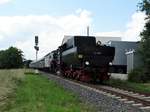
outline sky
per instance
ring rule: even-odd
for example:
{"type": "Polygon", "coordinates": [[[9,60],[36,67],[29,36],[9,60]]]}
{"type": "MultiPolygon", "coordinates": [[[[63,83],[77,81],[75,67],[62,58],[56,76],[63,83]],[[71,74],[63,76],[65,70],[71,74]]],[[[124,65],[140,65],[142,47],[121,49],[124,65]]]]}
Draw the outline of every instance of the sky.
{"type": "Polygon", "coordinates": [[[88,25],[90,28],[90,35],[101,36],[106,36],[121,37],[123,41],[140,41],[139,33],[143,30],[145,22],[144,17],[145,19],[145,14],[141,12],[137,11],[137,5],[141,0],[0,0],[0,50],[6,49],[11,46],[14,46],[20,49],[24,52],[24,57],[27,59],[35,59],[34,38],[35,34],[39,36],[39,46],[40,48],[38,57],[40,58],[60,46],[63,39],[64,35],[86,35],[86,29],[88,25]]]}

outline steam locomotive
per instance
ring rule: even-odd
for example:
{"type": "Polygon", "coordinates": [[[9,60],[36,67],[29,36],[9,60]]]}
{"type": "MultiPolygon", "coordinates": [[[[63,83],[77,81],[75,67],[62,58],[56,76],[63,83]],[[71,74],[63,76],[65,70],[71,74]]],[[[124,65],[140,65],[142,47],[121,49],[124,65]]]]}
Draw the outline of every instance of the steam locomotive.
{"type": "Polygon", "coordinates": [[[30,65],[31,68],[33,68],[45,70],[49,70],[50,72],[59,73],[65,77],[66,77],[82,81],[87,82],[94,82],[98,81],[102,82],[104,80],[108,80],[109,78],[108,71],[109,67],[109,63],[113,61],[115,53],[115,48],[113,47],[108,46],[104,45],[101,45],[101,43],[99,40],[96,44],[96,38],[93,36],[71,36],[73,37],[65,38],[64,39],[61,46],[58,47],[58,49],[51,52],[45,56],[41,59],[35,62],[32,62],[30,65]]]}

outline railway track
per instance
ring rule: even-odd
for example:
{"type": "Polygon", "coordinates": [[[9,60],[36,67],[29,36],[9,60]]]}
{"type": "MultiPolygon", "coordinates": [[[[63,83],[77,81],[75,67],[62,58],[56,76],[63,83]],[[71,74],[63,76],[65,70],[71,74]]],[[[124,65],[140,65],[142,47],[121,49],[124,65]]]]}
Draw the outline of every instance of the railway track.
{"type": "Polygon", "coordinates": [[[78,81],[70,80],[80,84],[90,87],[102,92],[103,93],[108,96],[111,97],[118,99],[118,100],[128,104],[132,104],[131,105],[143,110],[149,110],[150,112],[150,95],[147,95],[135,92],[124,90],[122,89],[109,86],[102,85],[98,85],[85,83],[78,81]]]}
{"type": "MultiPolygon", "coordinates": [[[[122,89],[109,86],[101,85],[94,84],[90,84],[74,80],[70,79],[66,79],[72,81],[76,83],[81,84],[85,86],[93,88],[99,91],[100,91],[106,95],[110,97],[116,98],[118,100],[136,107],[142,110],[149,110],[150,112],[150,95],[147,95],[131,91],[124,90],[122,89]]],[[[63,76],[62,78],[64,78],[63,76]]]]}
{"type": "Polygon", "coordinates": [[[102,85],[94,84],[90,84],[74,80],[70,79],[67,79],[63,77],[59,77],[62,78],[65,80],[69,81],[71,83],[75,83],[77,85],[90,89],[94,91],[108,96],[109,97],[115,98],[116,99],[122,102],[138,108],[142,110],[146,110],[146,112],[150,112],[150,95],[145,95],[140,93],[136,93],[134,92],[121,89],[113,87],[102,85]]]}
{"type": "Polygon", "coordinates": [[[136,93],[129,91],[124,90],[116,88],[114,88],[107,86],[98,86],[96,85],[92,86],[94,85],[90,86],[93,87],[99,90],[104,92],[108,95],[117,99],[124,102],[125,103],[129,103],[133,106],[136,106],[140,108],[141,109],[149,109],[150,111],[150,96],[146,96],[138,93],[136,93]]]}

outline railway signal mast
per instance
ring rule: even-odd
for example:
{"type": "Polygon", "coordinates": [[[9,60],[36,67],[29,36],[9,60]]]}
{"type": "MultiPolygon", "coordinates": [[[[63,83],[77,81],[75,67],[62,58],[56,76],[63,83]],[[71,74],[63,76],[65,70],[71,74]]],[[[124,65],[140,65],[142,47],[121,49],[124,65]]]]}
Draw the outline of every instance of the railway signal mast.
{"type": "Polygon", "coordinates": [[[35,46],[34,47],[36,51],[36,60],[37,62],[38,56],[39,47],[38,44],[38,36],[35,36],[35,46]]]}
{"type": "Polygon", "coordinates": [[[87,36],[89,36],[89,26],[87,26],[87,36]]]}

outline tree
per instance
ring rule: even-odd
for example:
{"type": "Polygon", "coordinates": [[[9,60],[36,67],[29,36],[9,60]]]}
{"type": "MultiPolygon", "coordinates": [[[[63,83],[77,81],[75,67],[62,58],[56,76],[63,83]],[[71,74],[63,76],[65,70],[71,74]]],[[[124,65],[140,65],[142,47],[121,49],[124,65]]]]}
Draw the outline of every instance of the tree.
{"type": "Polygon", "coordinates": [[[145,12],[146,16],[146,23],[144,29],[141,33],[140,35],[141,37],[140,47],[139,51],[142,57],[144,64],[143,70],[143,74],[145,74],[145,78],[146,76],[147,80],[150,80],[150,0],[143,0],[141,1],[143,2],[139,3],[139,7],[141,11],[145,12]]]}
{"type": "Polygon", "coordinates": [[[0,68],[8,68],[6,69],[13,68],[19,68],[23,66],[23,56],[22,51],[18,49],[15,47],[11,47],[5,50],[1,51],[0,52],[0,68]]]}
{"type": "Polygon", "coordinates": [[[3,57],[4,51],[2,51],[4,50],[0,51],[0,68],[2,68],[3,64],[3,59],[4,55],[3,57]]]}

